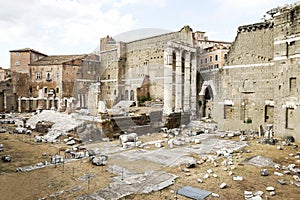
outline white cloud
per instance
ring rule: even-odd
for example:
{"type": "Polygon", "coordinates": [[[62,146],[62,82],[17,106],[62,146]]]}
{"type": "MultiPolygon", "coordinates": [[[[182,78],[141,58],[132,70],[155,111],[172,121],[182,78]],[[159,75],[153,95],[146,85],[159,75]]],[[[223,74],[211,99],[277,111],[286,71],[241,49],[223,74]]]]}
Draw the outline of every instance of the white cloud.
{"type": "Polygon", "coordinates": [[[187,21],[188,23],[192,22],[194,26],[201,25],[200,29],[208,33],[209,38],[214,39],[219,39],[224,38],[224,35],[232,35],[232,29],[236,29],[238,25],[244,25],[248,23],[257,22],[267,10],[286,2],[283,0],[275,0],[271,1],[267,0],[215,0],[207,2],[191,1],[186,2],[179,0],[175,1],[167,0],[59,0],[28,0],[24,1],[16,0],[12,0],[8,1],[0,0],[0,43],[1,47],[0,52],[0,66],[4,64],[8,68],[9,62],[8,50],[29,47],[48,54],[61,54],[86,53],[93,50],[99,43],[99,38],[108,35],[116,35],[122,32],[139,28],[138,25],[142,27],[152,26],[157,23],[157,27],[170,29],[170,27],[179,28],[187,21]],[[210,9],[206,10],[201,7],[202,3],[204,5],[214,5],[210,9]],[[185,10],[184,16],[180,15],[181,10],[185,10]],[[153,12],[146,12],[149,10],[153,12]]]}
{"type": "MultiPolygon", "coordinates": [[[[89,46],[91,50],[98,45],[99,38],[108,34],[114,35],[124,30],[132,29],[135,23],[133,16],[129,13],[124,13],[118,8],[112,6],[113,2],[106,0],[36,0],[20,1],[13,0],[9,1],[0,1],[0,26],[2,30],[0,33],[0,44],[17,44],[14,49],[26,47],[20,45],[27,45],[32,48],[38,48],[42,47],[43,49],[48,46],[49,49],[57,49],[56,55],[64,48],[74,49],[75,52],[80,48],[84,51],[89,51],[85,47],[89,46]],[[106,6],[108,9],[103,8],[106,6]]],[[[5,49],[7,52],[11,49],[5,49]]],[[[41,49],[36,50],[42,51],[41,49]]],[[[72,54],[71,50],[69,53],[72,54]]]]}
{"type": "Polygon", "coordinates": [[[114,8],[115,7],[120,7],[118,8],[123,7],[129,5],[140,5],[147,6],[162,7],[166,6],[166,5],[168,1],[169,0],[117,0],[113,1],[113,3],[114,8]]]}

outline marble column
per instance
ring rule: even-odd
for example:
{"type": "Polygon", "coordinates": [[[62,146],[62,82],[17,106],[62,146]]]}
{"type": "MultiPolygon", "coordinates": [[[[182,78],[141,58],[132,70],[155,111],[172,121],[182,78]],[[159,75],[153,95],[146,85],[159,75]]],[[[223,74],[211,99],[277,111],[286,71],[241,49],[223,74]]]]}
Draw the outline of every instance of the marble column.
{"type": "Polygon", "coordinates": [[[197,67],[196,54],[197,53],[193,52],[191,58],[191,95],[190,99],[191,103],[191,113],[194,120],[197,116],[197,83],[196,76],[197,78],[197,67]]]}
{"type": "Polygon", "coordinates": [[[175,112],[181,112],[182,110],[182,95],[183,97],[182,84],[182,51],[178,51],[177,53],[176,51],[176,64],[175,85],[175,112]]]}
{"type": "Polygon", "coordinates": [[[185,66],[184,83],[184,112],[186,112],[190,113],[191,109],[190,105],[191,91],[191,74],[190,69],[191,71],[191,65],[190,52],[187,51],[185,55],[185,66]]]}
{"type": "Polygon", "coordinates": [[[171,48],[167,48],[164,52],[164,106],[163,111],[165,115],[172,113],[173,109],[173,97],[172,99],[173,91],[173,69],[172,70],[173,66],[172,67],[173,61],[172,50],[171,48]]]}

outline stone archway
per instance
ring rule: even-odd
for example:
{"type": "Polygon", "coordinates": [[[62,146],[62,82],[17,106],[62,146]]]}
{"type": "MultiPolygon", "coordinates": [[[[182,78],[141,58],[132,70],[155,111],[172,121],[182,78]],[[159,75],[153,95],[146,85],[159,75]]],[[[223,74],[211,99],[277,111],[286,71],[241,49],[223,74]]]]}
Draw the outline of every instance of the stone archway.
{"type": "Polygon", "coordinates": [[[207,117],[211,118],[212,117],[211,114],[213,107],[213,101],[214,97],[216,94],[214,85],[212,81],[212,80],[208,81],[204,81],[203,85],[202,85],[200,93],[199,92],[200,107],[199,111],[200,117],[207,117]]]}
{"type": "Polygon", "coordinates": [[[212,94],[212,90],[210,86],[209,86],[205,89],[204,100],[203,109],[204,117],[206,117],[211,118],[212,104],[213,95],[212,94]]]}

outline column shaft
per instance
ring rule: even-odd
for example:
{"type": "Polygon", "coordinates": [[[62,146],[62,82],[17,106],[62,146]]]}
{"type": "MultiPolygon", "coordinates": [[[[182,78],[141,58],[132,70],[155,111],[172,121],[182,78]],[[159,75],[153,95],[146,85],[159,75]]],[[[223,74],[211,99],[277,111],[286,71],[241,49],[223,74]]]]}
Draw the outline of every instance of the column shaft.
{"type": "Polygon", "coordinates": [[[190,97],[191,103],[191,113],[193,118],[196,118],[197,112],[197,80],[196,81],[197,73],[197,68],[196,53],[192,53],[195,54],[190,58],[192,58],[191,63],[191,99],[190,97]]]}
{"type": "Polygon", "coordinates": [[[191,67],[190,52],[186,52],[185,57],[185,66],[184,83],[184,112],[190,112],[191,110],[190,102],[191,92],[191,75],[190,71],[191,67]]]}
{"type": "Polygon", "coordinates": [[[177,52],[176,55],[176,73],[175,78],[176,76],[175,85],[176,89],[175,94],[175,112],[181,112],[182,110],[183,105],[182,104],[182,98],[183,94],[182,87],[182,60],[181,58],[182,54],[181,52],[177,52]]]}
{"type": "Polygon", "coordinates": [[[172,67],[173,61],[172,50],[170,49],[166,49],[164,52],[164,106],[163,111],[164,109],[164,114],[166,115],[170,114],[173,110],[173,97],[172,99],[173,91],[173,84],[173,65],[172,67]]]}

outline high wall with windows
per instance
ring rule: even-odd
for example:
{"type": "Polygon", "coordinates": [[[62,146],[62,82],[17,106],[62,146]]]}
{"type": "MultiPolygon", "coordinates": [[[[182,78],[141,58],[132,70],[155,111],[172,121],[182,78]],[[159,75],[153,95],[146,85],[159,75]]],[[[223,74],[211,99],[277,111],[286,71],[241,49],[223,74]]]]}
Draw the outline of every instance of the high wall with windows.
{"type": "Polygon", "coordinates": [[[268,12],[270,19],[257,23],[239,27],[236,38],[228,54],[224,67],[212,76],[206,76],[202,72],[202,83],[200,96],[203,96],[203,103],[210,99],[211,113],[212,117],[218,122],[220,128],[224,130],[232,129],[253,130],[257,131],[260,126],[264,128],[271,125],[276,135],[281,136],[291,135],[300,141],[300,136],[298,132],[300,129],[300,112],[299,108],[300,102],[300,84],[298,78],[300,75],[300,29],[299,25],[300,19],[300,11],[299,3],[287,5],[273,9],[268,12]]]}
{"type": "MultiPolygon", "coordinates": [[[[194,46],[193,30],[188,26],[185,26],[179,31],[146,38],[124,43],[120,42],[115,45],[115,49],[107,49],[100,52],[101,62],[101,74],[100,78],[101,86],[101,99],[107,102],[107,106],[111,107],[120,101],[137,101],[141,98],[147,97],[164,102],[164,111],[166,115],[172,112],[193,112],[193,115],[196,115],[196,88],[197,58],[197,50],[194,46]],[[141,90],[148,90],[146,92],[141,90]]],[[[107,42],[109,36],[100,40],[102,42],[107,42]]],[[[99,45],[105,47],[105,45],[99,45]]]]}

